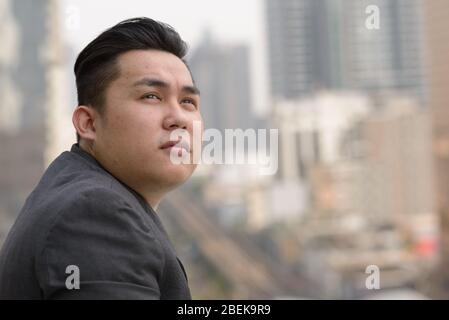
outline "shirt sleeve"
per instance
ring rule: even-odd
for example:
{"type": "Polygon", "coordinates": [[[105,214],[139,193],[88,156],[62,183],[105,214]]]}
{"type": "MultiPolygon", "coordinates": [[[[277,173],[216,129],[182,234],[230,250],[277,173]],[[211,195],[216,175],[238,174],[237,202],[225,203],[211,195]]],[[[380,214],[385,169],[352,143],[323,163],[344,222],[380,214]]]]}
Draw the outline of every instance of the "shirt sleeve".
{"type": "Polygon", "coordinates": [[[67,205],[63,205],[61,210],[50,229],[37,260],[38,278],[45,299],[160,299],[160,293],[158,283],[162,276],[164,261],[164,252],[150,225],[118,194],[106,189],[93,188],[82,192],[71,200],[67,205]]]}

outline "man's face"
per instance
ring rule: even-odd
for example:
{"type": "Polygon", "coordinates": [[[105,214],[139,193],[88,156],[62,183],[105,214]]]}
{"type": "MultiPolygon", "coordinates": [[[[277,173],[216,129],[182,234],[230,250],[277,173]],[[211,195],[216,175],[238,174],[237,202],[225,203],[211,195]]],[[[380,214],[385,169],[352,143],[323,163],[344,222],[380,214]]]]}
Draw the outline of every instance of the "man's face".
{"type": "Polygon", "coordinates": [[[105,102],[103,115],[96,121],[96,136],[93,148],[94,154],[101,164],[118,179],[139,191],[152,192],[161,192],[166,191],[185,181],[193,173],[196,164],[175,164],[170,159],[170,153],[177,149],[160,148],[170,140],[170,133],[176,129],[186,130],[190,136],[190,151],[193,155],[193,121],[202,121],[199,109],[199,95],[195,90],[191,75],[185,64],[176,56],[166,52],[154,50],[132,50],[118,57],[120,76],[109,85],[105,93],[105,102]]]}

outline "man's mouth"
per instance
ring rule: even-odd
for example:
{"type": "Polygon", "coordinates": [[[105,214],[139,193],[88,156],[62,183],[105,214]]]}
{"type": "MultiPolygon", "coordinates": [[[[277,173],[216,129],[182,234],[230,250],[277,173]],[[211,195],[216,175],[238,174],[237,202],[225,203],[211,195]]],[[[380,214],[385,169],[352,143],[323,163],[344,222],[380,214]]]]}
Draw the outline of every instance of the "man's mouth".
{"type": "Polygon", "coordinates": [[[188,154],[190,151],[190,145],[187,141],[183,140],[177,140],[175,141],[169,141],[163,144],[160,148],[163,149],[167,149],[171,150],[173,148],[180,149],[184,149],[188,154]]]}

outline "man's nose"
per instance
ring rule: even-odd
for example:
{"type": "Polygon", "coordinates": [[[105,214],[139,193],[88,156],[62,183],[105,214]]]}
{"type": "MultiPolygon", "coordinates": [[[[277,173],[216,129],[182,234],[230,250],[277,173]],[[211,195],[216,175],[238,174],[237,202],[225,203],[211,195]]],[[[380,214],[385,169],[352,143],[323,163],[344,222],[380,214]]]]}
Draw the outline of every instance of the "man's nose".
{"type": "Polygon", "coordinates": [[[180,128],[181,129],[187,129],[188,125],[188,117],[185,110],[183,110],[182,105],[176,101],[170,103],[167,107],[167,112],[163,123],[164,129],[168,130],[172,130],[180,128]]]}

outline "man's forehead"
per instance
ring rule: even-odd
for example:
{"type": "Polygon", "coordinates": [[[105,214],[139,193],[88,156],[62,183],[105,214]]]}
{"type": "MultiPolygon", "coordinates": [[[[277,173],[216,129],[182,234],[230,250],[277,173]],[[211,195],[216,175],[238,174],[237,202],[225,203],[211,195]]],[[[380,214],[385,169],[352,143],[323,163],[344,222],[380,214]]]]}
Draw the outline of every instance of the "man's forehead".
{"type": "Polygon", "coordinates": [[[119,58],[120,77],[127,82],[135,82],[145,78],[155,79],[170,84],[175,82],[182,85],[193,85],[193,80],[189,70],[183,61],[174,55],[166,52],[153,50],[135,50],[126,53],[119,58]]]}

